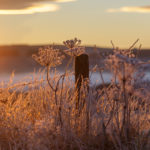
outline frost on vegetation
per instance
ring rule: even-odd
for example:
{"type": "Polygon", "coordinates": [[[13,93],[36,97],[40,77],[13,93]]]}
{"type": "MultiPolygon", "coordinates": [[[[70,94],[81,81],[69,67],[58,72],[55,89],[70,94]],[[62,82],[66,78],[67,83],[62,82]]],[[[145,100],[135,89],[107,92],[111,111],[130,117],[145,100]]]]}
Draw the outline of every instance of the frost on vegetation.
{"type": "Polygon", "coordinates": [[[75,39],[64,41],[63,44],[69,49],[65,50],[65,53],[69,55],[70,56],[77,56],[83,54],[85,51],[85,47],[80,46],[81,42],[82,41],[76,38],[73,38],[75,39]]]}
{"type": "MultiPolygon", "coordinates": [[[[48,70],[47,79],[49,84],[43,84],[46,80],[31,82],[28,84],[21,83],[1,88],[0,93],[0,149],[13,150],[64,150],[115,150],[150,150],[150,100],[149,83],[142,81],[143,76],[143,72],[148,63],[140,61],[131,50],[121,50],[117,49],[105,59],[105,66],[113,75],[113,79],[107,87],[103,79],[103,72],[100,70],[100,75],[99,80],[103,80],[102,88],[91,87],[87,90],[84,85],[81,88],[81,93],[79,109],[76,109],[77,91],[76,93],[74,82],[65,74],[61,77],[62,81],[60,84],[56,73],[55,77],[51,77],[51,70],[48,70]],[[26,91],[20,90],[21,86],[26,87],[26,91]]],[[[59,51],[50,47],[48,48],[39,50],[38,55],[33,56],[35,60],[45,67],[55,67],[62,63],[63,57],[59,51]]],[[[64,44],[71,50],[75,47],[78,49],[81,42],[76,39],[67,41],[64,44]]],[[[95,73],[99,69],[97,65],[91,70],[95,73]]]]}
{"type": "Polygon", "coordinates": [[[113,54],[109,55],[105,61],[106,65],[106,66],[113,74],[119,81],[122,81],[124,77],[124,80],[129,80],[133,82],[138,79],[140,81],[142,81],[142,78],[144,78],[146,68],[150,67],[150,66],[149,62],[144,62],[137,58],[136,57],[135,53],[133,53],[133,51],[129,49],[130,50],[123,50],[115,49],[113,52],[113,54]]]}
{"type": "Polygon", "coordinates": [[[64,59],[64,55],[62,55],[60,51],[58,49],[54,49],[51,45],[50,47],[44,48],[40,48],[38,52],[38,55],[35,55],[34,53],[33,57],[37,62],[43,66],[56,67],[58,65],[62,64],[62,60],[64,59]]]}

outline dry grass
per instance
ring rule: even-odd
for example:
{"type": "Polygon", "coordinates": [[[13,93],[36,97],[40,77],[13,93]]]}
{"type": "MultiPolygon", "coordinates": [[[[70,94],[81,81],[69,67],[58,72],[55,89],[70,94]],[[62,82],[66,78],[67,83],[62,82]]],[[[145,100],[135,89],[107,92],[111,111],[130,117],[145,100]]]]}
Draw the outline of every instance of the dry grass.
{"type": "MultiPolygon", "coordinates": [[[[3,87],[1,84],[0,95],[0,148],[6,150],[87,150],[149,150],[150,148],[150,100],[149,102],[150,95],[149,91],[150,89],[149,84],[144,84],[142,81],[142,77],[141,70],[145,69],[145,64],[136,59],[134,54],[131,53],[131,50],[125,51],[117,50],[106,59],[106,67],[112,72],[114,76],[111,84],[106,87],[103,78],[103,74],[100,68],[92,69],[100,72],[100,78],[103,82],[103,86],[100,90],[93,86],[88,90],[82,86],[81,91],[80,105],[79,110],[76,110],[76,92],[74,82],[70,76],[73,74],[66,71],[64,75],[59,75],[56,71],[54,76],[51,76],[51,72],[49,66],[47,66],[47,79],[44,78],[44,75],[38,81],[36,76],[31,82],[27,83],[22,82],[15,84],[11,82],[3,87]]],[[[44,72],[40,74],[46,74],[44,72]]]]}

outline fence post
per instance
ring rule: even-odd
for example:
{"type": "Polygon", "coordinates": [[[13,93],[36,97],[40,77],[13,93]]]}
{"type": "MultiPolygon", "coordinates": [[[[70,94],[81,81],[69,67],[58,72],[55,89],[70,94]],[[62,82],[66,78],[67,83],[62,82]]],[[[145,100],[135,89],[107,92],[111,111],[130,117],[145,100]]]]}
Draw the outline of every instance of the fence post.
{"type": "MultiPolygon", "coordinates": [[[[75,57],[75,82],[77,95],[76,100],[76,109],[79,109],[80,97],[80,91],[82,83],[85,79],[89,79],[89,56],[86,54],[82,54],[80,55],[75,57]]],[[[88,86],[90,85],[87,85],[87,89],[89,88],[88,86]]]]}

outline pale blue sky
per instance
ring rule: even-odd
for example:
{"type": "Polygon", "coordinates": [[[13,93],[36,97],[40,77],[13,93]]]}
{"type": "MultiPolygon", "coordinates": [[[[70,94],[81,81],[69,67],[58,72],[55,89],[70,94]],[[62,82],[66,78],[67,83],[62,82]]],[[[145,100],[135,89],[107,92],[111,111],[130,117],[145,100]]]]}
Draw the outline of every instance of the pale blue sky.
{"type": "MultiPolygon", "coordinates": [[[[140,43],[145,47],[150,48],[150,0],[76,0],[78,1],[62,3],[52,2],[48,3],[55,5],[59,7],[59,9],[53,12],[40,12],[33,14],[21,14],[11,15],[13,14],[4,15],[0,14],[0,34],[1,32],[0,40],[0,44],[41,44],[60,43],[64,40],[70,39],[76,37],[82,40],[83,44],[90,45],[104,46],[111,47],[110,40],[112,40],[118,47],[128,47],[138,38],[140,38],[140,43]],[[146,6],[144,8],[141,6],[146,6]]],[[[16,1],[16,5],[14,4],[11,9],[13,11],[13,7],[17,5],[17,0],[13,0],[16,1]]],[[[7,10],[2,7],[1,10],[7,10]]],[[[2,1],[0,0],[0,5],[2,1]]],[[[5,3],[5,8],[7,5],[5,3]]],[[[9,4],[10,6],[13,4],[9,4]]],[[[9,0],[7,1],[13,1],[9,0]]]]}

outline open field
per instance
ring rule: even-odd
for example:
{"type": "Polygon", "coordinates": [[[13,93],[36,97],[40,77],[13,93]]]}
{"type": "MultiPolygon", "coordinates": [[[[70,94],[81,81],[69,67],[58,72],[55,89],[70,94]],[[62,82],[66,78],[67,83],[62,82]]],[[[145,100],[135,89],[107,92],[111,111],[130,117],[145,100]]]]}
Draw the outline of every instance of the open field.
{"type": "Polygon", "coordinates": [[[0,0],[0,150],[150,150],[150,18],[150,0],[0,0]]]}
{"type": "MultiPolygon", "coordinates": [[[[9,83],[5,84],[1,81],[0,96],[0,148],[7,150],[73,150],[150,150],[150,144],[150,83],[142,80],[144,76],[144,72],[149,66],[149,62],[139,60],[131,49],[125,51],[119,50],[115,50],[110,54],[105,57],[103,66],[113,74],[111,82],[108,84],[105,83],[103,75],[103,68],[98,65],[90,69],[91,72],[99,72],[99,79],[102,83],[100,87],[94,86],[88,86],[89,81],[87,80],[81,82],[80,91],[76,90],[77,86],[70,76],[74,76],[74,71],[66,67],[66,71],[62,74],[56,69],[51,69],[63,63],[64,55],[61,50],[59,51],[52,47],[47,48],[43,48],[35,55],[33,57],[37,62],[43,66],[43,70],[28,82],[24,81],[13,84],[13,73],[9,83]]],[[[67,54],[72,55],[72,52],[79,56],[81,52],[81,48],[77,46],[76,48],[68,48],[67,54]]]]}

